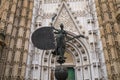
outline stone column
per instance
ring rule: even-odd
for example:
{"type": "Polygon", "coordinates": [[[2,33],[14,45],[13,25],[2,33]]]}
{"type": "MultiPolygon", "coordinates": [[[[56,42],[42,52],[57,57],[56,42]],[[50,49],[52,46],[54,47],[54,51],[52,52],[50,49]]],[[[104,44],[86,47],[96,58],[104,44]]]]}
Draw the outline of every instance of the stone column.
{"type": "MultiPolygon", "coordinates": [[[[120,31],[120,28],[117,23],[116,16],[116,11],[119,9],[116,9],[115,2],[111,0],[94,0],[96,1],[96,5],[99,24],[100,28],[102,43],[103,43],[103,47],[105,59],[106,64],[107,68],[108,79],[111,80],[120,80],[120,70],[118,65],[120,65],[118,62],[118,59],[119,53],[118,51],[119,49],[118,50],[119,42],[118,36],[120,39],[119,35],[120,31]],[[116,45],[117,43],[118,45],[116,45]]],[[[120,0],[115,1],[117,2],[120,0]]],[[[118,7],[118,4],[117,5],[118,7]]]]}
{"type": "MultiPolygon", "coordinates": [[[[0,30],[1,30],[1,29],[5,31],[4,34],[6,32],[5,28],[7,21],[7,15],[10,3],[9,5],[9,1],[5,0],[3,0],[1,1],[0,10],[0,30]]],[[[3,33],[1,33],[1,31],[0,32],[0,79],[4,79],[4,73],[5,65],[6,57],[6,53],[4,53],[5,49],[4,51],[4,45],[3,45],[6,41],[5,40],[6,36],[5,34],[3,39],[3,33]]]]}
{"type": "Polygon", "coordinates": [[[7,48],[6,48],[4,53],[2,54],[6,55],[4,57],[5,60],[0,62],[0,71],[3,71],[0,74],[3,74],[0,77],[4,77],[0,79],[4,80],[8,79],[6,80],[24,80],[25,78],[26,61],[28,52],[29,38],[30,30],[30,26],[32,17],[32,13],[33,5],[34,4],[33,0],[3,0],[1,1],[6,1],[3,12],[1,12],[1,9],[0,7],[0,13],[1,13],[0,18],[1,18],[0,27],[2,27],[5,31],[6,34],[5,41],[7,44],[7,48]]]}

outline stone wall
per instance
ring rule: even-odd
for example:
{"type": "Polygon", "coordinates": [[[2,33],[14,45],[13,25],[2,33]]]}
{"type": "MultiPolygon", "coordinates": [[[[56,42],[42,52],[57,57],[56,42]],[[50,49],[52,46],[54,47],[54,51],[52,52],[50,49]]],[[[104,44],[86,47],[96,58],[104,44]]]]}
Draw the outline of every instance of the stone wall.
{"type": "Polygon", "coordinates": [[[0,20],[1,18],[0,24],[0,28],[2,28],[5,32],[5,43],[7,44],[5,48],[3,50],[0,60],[0,80],[15,80],[20,79],[18,80],[23,80],[25,75],[26,62],[28,50],[29,37],[30,31],[30,27],[32,16],[33,2],[34,4],[33,0],[3,0],[1,1],[0,10],[0,20]]]}
{"type": "Polygon", "coordinates": [[[118,23],[120,20],[120,4],[119,0],[95,0],[96,2],[96,6],[97,10],[98,20],[100,25],[99,28],[100,26],[101,37],[103,45],[104,54],[107,67],[108,79],[109,80],[120,80],[120,52],[119,54],[120,50],[120,25],[118,23]]]}

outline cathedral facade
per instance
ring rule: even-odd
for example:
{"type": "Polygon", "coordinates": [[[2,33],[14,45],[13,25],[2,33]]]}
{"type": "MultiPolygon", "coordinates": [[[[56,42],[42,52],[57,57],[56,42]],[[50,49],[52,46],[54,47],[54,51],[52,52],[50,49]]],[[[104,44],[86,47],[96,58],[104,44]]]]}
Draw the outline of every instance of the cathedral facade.
{"type": "MultiPolygon", "coordinates": [[[[64,29],[70,34],[75,36],[81,34],[87,37],[87,39],[83,38],[78,38],[70,41],[66,43],[66,50],[65,52],[66,62],[62,65],[68,68],[68,76],[67,80],[120,80],[120,52],[119,54],[120,48],[120,0],[0,0],[0,80],[56,80],[54,74],[55,72],[55,68],[61,66],[57,62],[57,57],[50,53],[54,50],[42,50],[35,48],[31,40],[31,36],[34,31],[39,28],[44,27],[50,26],[51,22],[56,29],[60,29],[61,22],[64,26],[64,29]],[[51,18],[56,14],[57,14],[56,18],[52,22],[51,18]]],[[[68,36],[70,39],[71,37],[69,34],[68,36]]]]}
{"type": "MultiPolygon", "coordinates": [[[[69,1],[61,0],[46,0],[40,1],[35,0],[34,2],[33,15],[33,21],[31,27],[31,35],[37,29],[41,27],[50,26],[51,20],[54,15],[54,14],[58,14],[53,22],[53,26],[57,29],[61,29],[59,27],[61,23],[64,25],[64,29],[70,34],[75,36],[81,34],[88,37],[88,39],[81,38],[73,40],[70,41],[66,43],[66,48],[65,57],[67,57],[66,62],[62,65],[68,68],[68,79],[66,80],[103,80],[101,79],[107,80],[106,65],[105,66],[104,55],[102,50],[102,46],[100,36],[99,27],[97,19],[95,4],[94,0],[89,1],[85,0],[67,0],[69,1]]],[[[51,54],[51,50],[44,51],[46,50],[40,50],[34,47],[30,39],[30,41],[29,50],[28,55],[26,73],[26,79],[39,80],[56,80],[54,75],[55,69],[56,67],[61,66],[55,61],[57,61],[57,57],[51,54]]],[[[70,37],[72,36],[67,35],[70,37]]]]}

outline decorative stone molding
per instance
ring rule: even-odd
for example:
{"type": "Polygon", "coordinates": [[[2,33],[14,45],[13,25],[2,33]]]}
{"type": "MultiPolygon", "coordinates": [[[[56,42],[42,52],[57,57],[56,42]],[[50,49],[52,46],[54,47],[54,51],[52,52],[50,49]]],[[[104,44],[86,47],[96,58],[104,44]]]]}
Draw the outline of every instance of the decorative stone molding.
{"type": "Polygon", "coordinates": [[[118,24],[120,24],[120,10],[118,14],[117,12],[116,20],[117,19],[118,24]]]}
{"type": "Polygon", "coordinates": [[[75,56],[78,56],[78,53],[76,51],[75,56]]]}
{"type": "Polygon", "coordinates": [[[77,60],[78,64],[80,61],[79,57],[77,60]]]}
{"type": "Polygon", "coordinates": [[[47,58],[44,58],[44,62],[47,62],[47,58]]]}

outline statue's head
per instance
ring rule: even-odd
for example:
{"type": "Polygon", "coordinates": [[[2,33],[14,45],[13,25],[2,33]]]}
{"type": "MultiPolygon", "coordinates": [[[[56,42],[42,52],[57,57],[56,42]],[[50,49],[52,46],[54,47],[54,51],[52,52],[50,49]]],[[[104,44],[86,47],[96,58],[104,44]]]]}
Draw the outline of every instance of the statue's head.
{"type": "Polygon", "coordinates": [[[60,27],[63,31],[64,26],[61,22],[60,27]]]}

